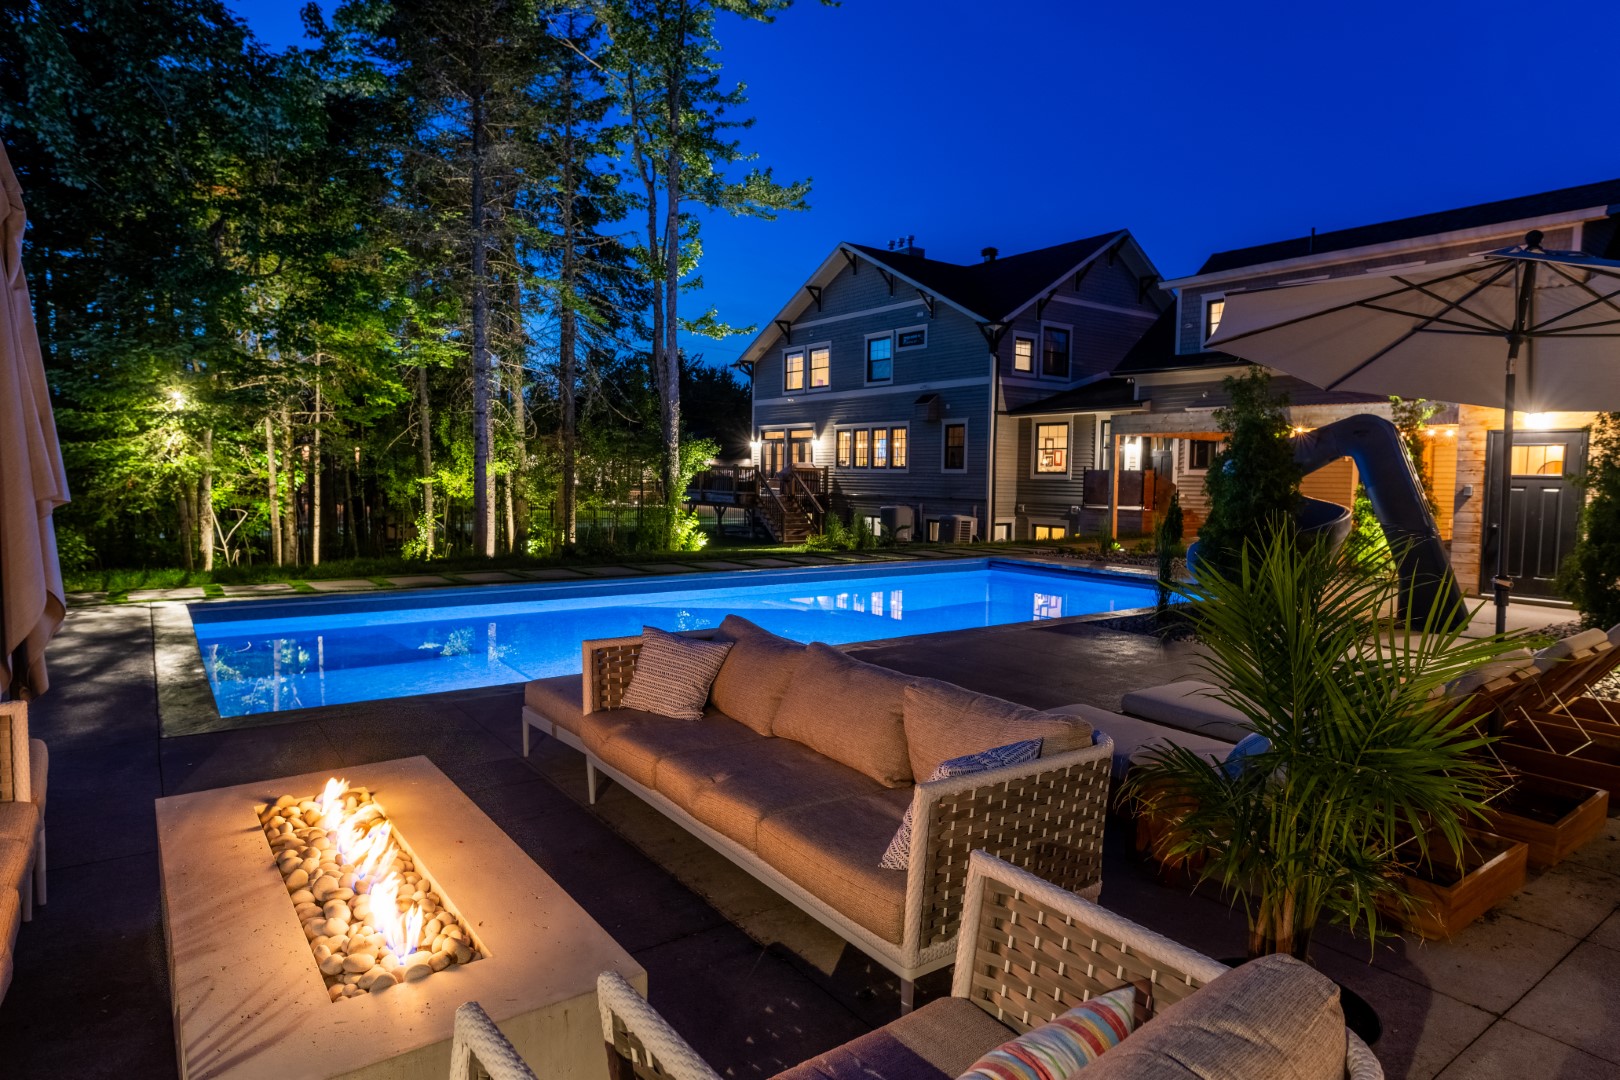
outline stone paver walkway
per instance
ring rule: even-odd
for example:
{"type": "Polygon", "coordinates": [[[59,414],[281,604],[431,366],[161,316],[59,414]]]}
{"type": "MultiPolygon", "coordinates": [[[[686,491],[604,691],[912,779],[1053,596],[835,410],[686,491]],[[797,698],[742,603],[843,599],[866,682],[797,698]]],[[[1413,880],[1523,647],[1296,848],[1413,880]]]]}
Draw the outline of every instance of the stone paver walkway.
{"type": "Polygon", "coordinates": [[[306,584],[315,591],[320,593],[362,591],[373,590],[379,587],[376,583],[368,579],[326,579],[306,581],[306,584]]]}

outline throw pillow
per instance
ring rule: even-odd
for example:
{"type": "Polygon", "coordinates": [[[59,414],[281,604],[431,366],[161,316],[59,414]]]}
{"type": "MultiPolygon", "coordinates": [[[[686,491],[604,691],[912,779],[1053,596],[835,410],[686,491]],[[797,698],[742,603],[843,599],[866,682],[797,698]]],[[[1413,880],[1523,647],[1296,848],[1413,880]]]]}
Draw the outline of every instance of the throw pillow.
{"type": "Polygon", "coordinates": [[[978,694],[938,680],[919,679],[905,689],[904,728],[912,774],[917,777],[928,777],[941,762],[1027,739],[1043,739],[1043,754],[1052,755],[1089,747],[1093,742],[1091,725],[1081,717],[1062,713],[1043,713],[990,695],[978,694]]]}
{"type": "Polygon", "coordinates": [[[727,615],[719,628],[719,637],[736,643],[712,685],[711,698],[716,709],[761,735],[771,736],[774,719],[805,654],[805,645],[778,636],[736,615],[727,615]]]}
{"type": "Polygon", "coordinates": [[[1346,1053],[1346,1035],[1338,988],[1332,981],[1289,955],[1270,955],[1245,963],[1161,1011],[1097,1063],[1087,1075],[1098,1080],[1344,1080],[1346,1053]]]}
{"type": "Polygon", "coordinates": [[[1066,1080],[1126,1039],[1134,1027],[1133,1010],[1136,990],[1128,986],[1093,998],[1020,1036],[986,1053],[960,1080],[1066,1080]]]}
{"type": "Polygon", "coordinates": [[[688,721],[702,720],[712,683],[733,646],[731,642],[707,641],[679,636],[651,627],[644,627],[643,642],[631,680],[620,701],[620,707],[688,721]]]}
{"type": "Polygon", "coordinates": [[[1268,752],[1271,748],[1270,740],[1258,733],[1251,733],[1238,742],[1219,765],[1220,771],[1229,779],[1235,779],[1240,776],[1249,763],[1250,758],[1268,752]]]}
{"type": "Polygon", "coordinates": [[[772,723],[772,735],[800,743],[889,787],[902,787],[913,783],[902,719],[904,689],[913,677],[852,658],[819,642],[808,645],[772,723]]]}
{"type": "MultiPolygon", "coordinates": [[[[1043,741],[1037,738],[994,748],[975,754],[940,763],[928,777],[928,781],[981,772],[1010,765],[1026,763],[1040,758],[1043,741]]],[[[909,863],[913,830],[912,808],[908,806],[899,827],[879,863],[881,868],[894,870],[907,870],[909,863]]]]}

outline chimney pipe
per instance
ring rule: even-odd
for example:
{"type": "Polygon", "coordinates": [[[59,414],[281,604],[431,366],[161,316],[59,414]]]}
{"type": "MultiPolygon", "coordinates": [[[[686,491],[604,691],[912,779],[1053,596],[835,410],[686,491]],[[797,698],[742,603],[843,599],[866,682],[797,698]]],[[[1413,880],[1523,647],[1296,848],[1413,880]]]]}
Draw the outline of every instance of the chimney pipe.
{"type": "Polygon", "coordinates": [[[987,246],[981,250],[981,254],[983,261],[987,263],[995,261],[999,253],[997,248],[993,246],[987,246]]]}

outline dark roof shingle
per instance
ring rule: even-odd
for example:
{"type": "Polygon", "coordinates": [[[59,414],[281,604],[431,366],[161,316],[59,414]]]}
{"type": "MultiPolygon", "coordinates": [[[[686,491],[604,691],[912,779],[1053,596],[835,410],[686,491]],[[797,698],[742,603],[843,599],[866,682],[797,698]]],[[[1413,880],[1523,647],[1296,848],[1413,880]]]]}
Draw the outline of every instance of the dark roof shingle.
{"type": "Polygon", "coordinates": [[[1131,347],[1113,371],[1114,376],[1127,376],[1159,371],[1247,364],[1243,359],[1218,351],[1204,351],[1182,355],[1177,355],[1177,307],[1173,306],[1160,315],[1154,323],[1131,347]]]}
{"type": "Polygon", "coordinates": [[[1620,178],[1367,225],[1214,253],[1197,272],[1202,275],[1312,255],[1345,250],[1596,207],[1614,208],[1620,204],[1620,178]]]}
{"type": "Polygon", "coordinates": [[[1051,413],[1076,412],[1132,406],[1137,404],[1133,379],[1109,377],[1008,410],[1008,414],[1013,416],[1051,413]]]}

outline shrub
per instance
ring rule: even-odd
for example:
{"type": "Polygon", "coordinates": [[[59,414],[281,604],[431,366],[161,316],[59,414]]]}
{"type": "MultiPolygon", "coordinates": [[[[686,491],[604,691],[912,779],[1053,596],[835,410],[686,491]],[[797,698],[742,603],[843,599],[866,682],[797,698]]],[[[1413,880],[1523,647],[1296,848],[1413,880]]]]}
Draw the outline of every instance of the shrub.
{"type": "Polygon", "coordinates": [[[1582,515],[1580,540],[1561,568],[1558,578],[1559,591],[1578,608],[1586,625],[1605,628],[1620,622],[1620,413],[1601,413],[1591,428],[1591,444],[1587,472],[1577,482],[1587,496],[1582,515]]]}
{"type": "Polygon", "coordinates": [[[1267,535],[1274,522],[1292,523],[1300,502],[1301,469],[1295,462],[1287,413],[1287,396],[1272,389],[1270,375],[1256,366],[1243,375],[1228,377],[1222,385],[1232,403],[1216,411],[1215,420],[1226,437],[1224,448],[1215,455],[1204,481],[1211,509],[1199,533],[1199,559],[1219,567],[1234,568],[1248,539],[1267,535]]]}

